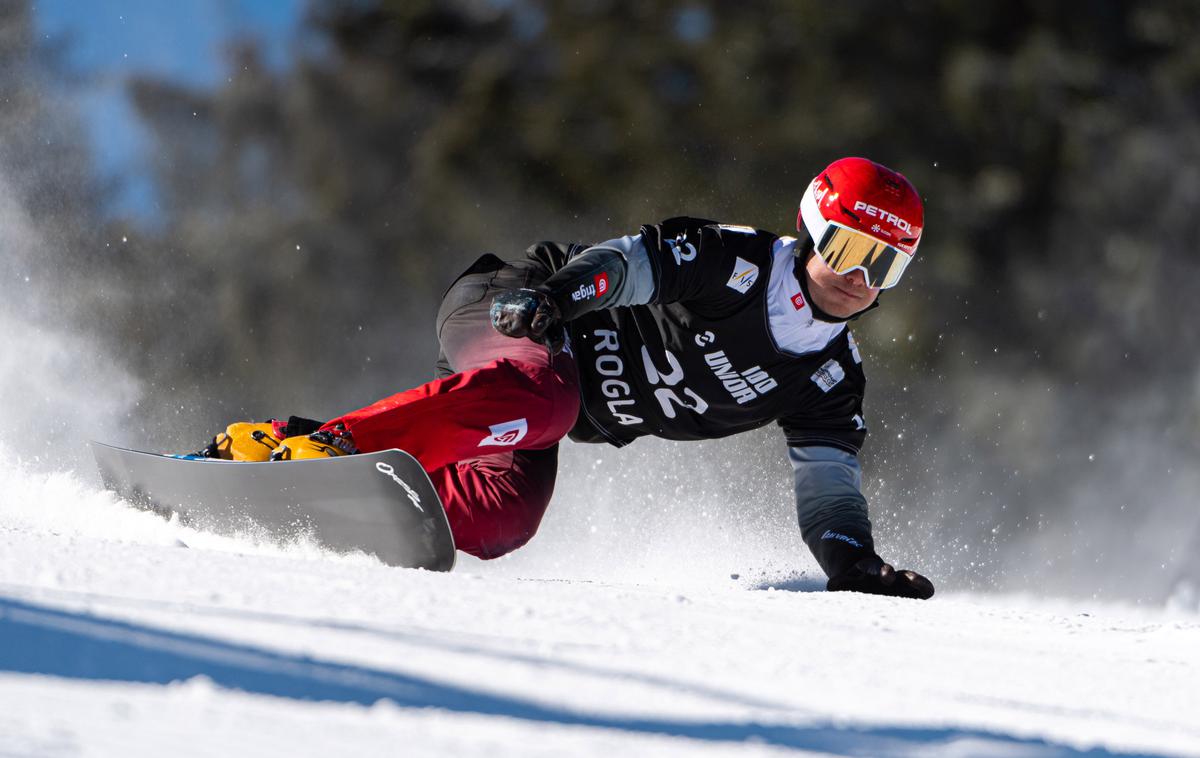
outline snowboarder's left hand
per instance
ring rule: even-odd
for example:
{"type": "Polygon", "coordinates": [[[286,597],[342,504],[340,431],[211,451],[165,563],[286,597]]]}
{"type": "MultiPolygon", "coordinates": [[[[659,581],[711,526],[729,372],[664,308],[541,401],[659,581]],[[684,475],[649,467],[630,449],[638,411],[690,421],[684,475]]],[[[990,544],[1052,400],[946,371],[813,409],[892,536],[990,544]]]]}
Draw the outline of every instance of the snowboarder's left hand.
{"type": "Polygon", "coordinates": [[[871,555],[860,560],[837,576],[829,578],[827,585],[827,591],[851,591],[919,599],[928,599],[934,595],[934,586],[927,578],[911,570],[897,570],[877,555],[871,555]]]}
{"type": "Polygon", "coordinates": [[[506,336],[517,338],[526,337],[546,345],[556,354],[561,349],[565,341],[560,310],[557,305],[546,293],[532,289],[523,288],[501,292],[494,297],[490,311],[491,320],[495,329],[506,336]]]}

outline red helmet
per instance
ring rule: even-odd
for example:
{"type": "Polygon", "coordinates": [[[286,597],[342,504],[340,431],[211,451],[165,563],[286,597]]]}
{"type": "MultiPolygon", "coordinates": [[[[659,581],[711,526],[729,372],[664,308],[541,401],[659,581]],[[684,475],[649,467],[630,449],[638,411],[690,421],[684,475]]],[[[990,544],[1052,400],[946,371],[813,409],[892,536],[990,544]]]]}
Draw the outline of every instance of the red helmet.
{"type": "Polygon", "coordinates": [[[803,195],[796,228],[811,235],[818,253],[839,275],[861,268],[871,287],[887,288],[895,285],[917,250],[923,226],[923,204],[914,186],[901,174],[864,158],[850,157],[835,161],[816,177],[803,195]]]}

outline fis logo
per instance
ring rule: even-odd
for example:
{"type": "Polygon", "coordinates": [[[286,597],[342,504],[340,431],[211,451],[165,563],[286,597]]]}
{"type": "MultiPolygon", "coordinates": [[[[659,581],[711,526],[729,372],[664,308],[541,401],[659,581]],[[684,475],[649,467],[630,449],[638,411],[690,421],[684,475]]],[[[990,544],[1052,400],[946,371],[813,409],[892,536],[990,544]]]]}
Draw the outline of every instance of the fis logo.
{"type": "Polygon", "coordinates": [[[743,294],[747,293],[756,282],[759,271],[758,266],[739,257],[737,257],[732,275],[727,283],[727,286],[743,294]]]}
{"type": "Polygon", "coordinates": [[[608,274],[604,272],[595,275],[592,284],[581,284],[579,288],[571,293],[571,297],[574,302],[595,298],[600,298],[606,295],[608,291],[609,283],[608,274]]]}
{"type": "Polygon", "coordinates": [[[479,442],[478,447],[489,446],[514,446],[528,434],[528,426],[526,417],[511,421],[489,426],[491,434],[479,442]]]}
{"type": "Polygon", "coordinates": [[[854,205],[854,211],[862,211],[872,218],[877,218],[896,227],[906,233],[911,234],[912,228],[910,222],[876,206],[868,204],[862,201],[856,201],[854,205]]]}
{"type": "Polygon", "coordinates": [[[794,309],[798,311],[803,309],[806,305],[802,292],[797,292],[790,300],[794,307],[794,309]]]}

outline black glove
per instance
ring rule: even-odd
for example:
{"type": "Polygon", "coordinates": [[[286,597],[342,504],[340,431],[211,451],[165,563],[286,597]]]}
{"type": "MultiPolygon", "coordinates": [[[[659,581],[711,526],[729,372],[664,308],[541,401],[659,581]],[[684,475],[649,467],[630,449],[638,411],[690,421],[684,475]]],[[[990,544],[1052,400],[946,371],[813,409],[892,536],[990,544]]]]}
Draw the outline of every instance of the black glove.
{"type": "Polygon", "coordinates": [[[909,570],[897,570],[877,555],[873,554],[862,559],[841,573],[829,579],[827,585],[828,591],[850,591],[911,598],[916,599],[928,599],[934,595],[934,586],[926,577],[909,570]]]}
{"type": "Polygon", "coordinates": [[[493,326],[500,333],[513,338],[527,337],[535,341],[547,345],[555,354],[563,347],[565,337],[560,310],[557,305],[546,293],[536,290],[523,288],[501,292],[494,297],[490,311],[493,326]]]}

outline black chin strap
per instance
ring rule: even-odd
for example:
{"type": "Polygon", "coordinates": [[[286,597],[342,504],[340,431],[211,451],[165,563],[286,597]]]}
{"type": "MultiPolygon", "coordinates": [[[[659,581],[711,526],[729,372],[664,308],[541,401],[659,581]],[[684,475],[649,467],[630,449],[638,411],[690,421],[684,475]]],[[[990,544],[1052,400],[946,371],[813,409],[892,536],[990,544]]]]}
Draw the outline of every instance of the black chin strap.
{"type": "Polygon", "coordinates": [[[847,317],[837,317],[829,314],[820,309],[810,294],[806,272],[807,261],[815,252],[813,241],[806,233],[797,243],[795,253],[795,263],[793,267],[793,274],[798,282],[805,299],[811,309],[815,319],[829,323],[843,323],[855,320],[879,306],[879,297],[870,305],[858,312],[847,317]]]}

